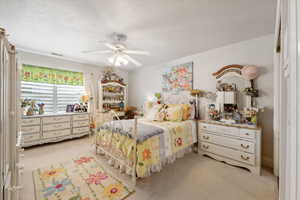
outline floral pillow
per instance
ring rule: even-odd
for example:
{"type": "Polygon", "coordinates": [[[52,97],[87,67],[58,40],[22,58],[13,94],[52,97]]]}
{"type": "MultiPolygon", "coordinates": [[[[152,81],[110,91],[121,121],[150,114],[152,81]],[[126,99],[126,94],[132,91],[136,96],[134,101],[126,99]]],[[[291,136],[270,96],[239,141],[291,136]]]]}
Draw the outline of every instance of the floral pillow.
{"type": "Polygon", "coordinates": [[[162,114],[158,114],[162,111],[160,110],[163,110],[163,105],[159,104],[157,104],[153,106],[146,114],[145,119],[149,120],[153,120],[151,121],[155,120],[160,119],[160,118],[162,114]]]}
{"type": "Polygon", "coordinates": [[[181,105],[168,105],[166,109],[166,120],[171,121],[182,121],[183,119],[183,109],[181,105]]]}
{"type": "Polygon", "coordinates": [[[193,106],[189,104],[182,104],[183,114],[183,118],[182,116],[183,120],[188,120],[192,118],[192,108],[193,106]]]}
{"type": "Polygon", "coordinates": [[[154,121],[164,121],[166,117],[166,112],[164,108],[161,108],[156,114],[154,118],[154,121]]]}

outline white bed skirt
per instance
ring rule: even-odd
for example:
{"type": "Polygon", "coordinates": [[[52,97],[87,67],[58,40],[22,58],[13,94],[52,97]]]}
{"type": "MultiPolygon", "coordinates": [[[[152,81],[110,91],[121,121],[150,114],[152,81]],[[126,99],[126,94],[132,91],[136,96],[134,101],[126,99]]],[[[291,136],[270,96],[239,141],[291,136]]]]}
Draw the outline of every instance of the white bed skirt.
{"type": "MultiPolygon", "coordinates": [[[[192,152],[193,146],[195,144],[193,144],[188,147],[179,151],[176,153],[168,157],[163,159],[160,163],[156,165],[152,165],[145,174],[144,178],[150,176],[152,173],[156,172],[160,172],[165,165],[173,163],[177,158],[181,158],[182,157],[186,154],[192,152]]],[[[121,173],[125,173],[129,175],[132,175],[132,168],[130,168],[122,164],[116,159],[113,158],[107,154],[99,148],[97,153],[98,153],[105,156],[108,160],[109,165],[113,166],[114,168],[119,169],[121,173]]],[[[137,177],[139,178],[143,178],[144,177],[137,177]]]]}

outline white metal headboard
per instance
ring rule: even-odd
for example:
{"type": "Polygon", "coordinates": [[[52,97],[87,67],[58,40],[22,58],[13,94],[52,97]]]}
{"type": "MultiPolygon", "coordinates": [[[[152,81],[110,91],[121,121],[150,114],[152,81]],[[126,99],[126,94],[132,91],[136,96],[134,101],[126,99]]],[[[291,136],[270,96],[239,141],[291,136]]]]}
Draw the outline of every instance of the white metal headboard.
{"type": "Polygon", "coordinates": [[[168,104],[188,104],[192,101],[195,100],[195,97],[191,96],[189,91],[185,92],[184,90],[184,92],[176,93],[163,93],[163,103],[168,104]]]}
{"type": "Polygon", "coordinates": [[[199,98],[198,100],[197,97],[193,96],[191,96],[190,91],[182,91],[184,92],[176,93],[163,93],[163,103],[166,104],[192,104],[195,108],[195,118],[198,119],[199,119],[200,115],[199,98]]]}

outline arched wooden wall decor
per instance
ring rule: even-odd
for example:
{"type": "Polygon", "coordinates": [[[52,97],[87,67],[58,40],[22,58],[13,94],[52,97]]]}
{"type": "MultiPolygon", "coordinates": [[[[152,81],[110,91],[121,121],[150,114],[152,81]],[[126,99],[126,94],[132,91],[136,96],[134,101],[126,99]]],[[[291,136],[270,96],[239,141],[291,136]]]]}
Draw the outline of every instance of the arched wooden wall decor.
{"type": "Polygon", "coordinates": [[[228,65],[221,68],[221,69],[214,73],[212,75],[216,77],[216,79],[222,79],[223,76],[229,73],[233,73],[239,76],[241,76],[241,69],[244,67],[241,65],[228,65]]]}

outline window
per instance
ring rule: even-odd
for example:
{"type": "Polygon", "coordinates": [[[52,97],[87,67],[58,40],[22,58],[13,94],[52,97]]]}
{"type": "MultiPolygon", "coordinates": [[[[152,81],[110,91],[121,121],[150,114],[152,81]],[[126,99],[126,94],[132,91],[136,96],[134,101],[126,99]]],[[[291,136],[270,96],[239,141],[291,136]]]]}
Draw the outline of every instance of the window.
{"type": "Polygon", "coordinates": [[[44,110],[47,113],[65,112],[67,104],[74,104],[80,102],[80,97],[85,94],[85,90],[83,85],[83,74],[78,72],[72,72],[53,69],[32,66],[26,67],[29,65],[23,65],[22,71],[21,92],[21,98],[23,99],[27,98],[28,99],[35,100],[37,104],[40,102],[45,104],[44,110]],[[52,75],[59,71],[61,80],[57,80],[58,75],[52,75]],[[70,81],[71,79],[77,81],[75,84],[74,81],[70,81]],[[72,76],[68,76],[71,72],[72,76]],[[36,74],[40,77],[38,79],[36,74]],[[81,81],[77,82],[79,78],[81,81]],[[45,72],[45,69],[49,70],[45,72]],[[64,74],[61,73],[68,72],[64,74]],[[38,80],[42,78],[43,76],[42,80],[38,80]],[[47,77],[52,77],[48,79],[47,77]],[[59,84],[54,83],[58,82],[59,84]]]}

